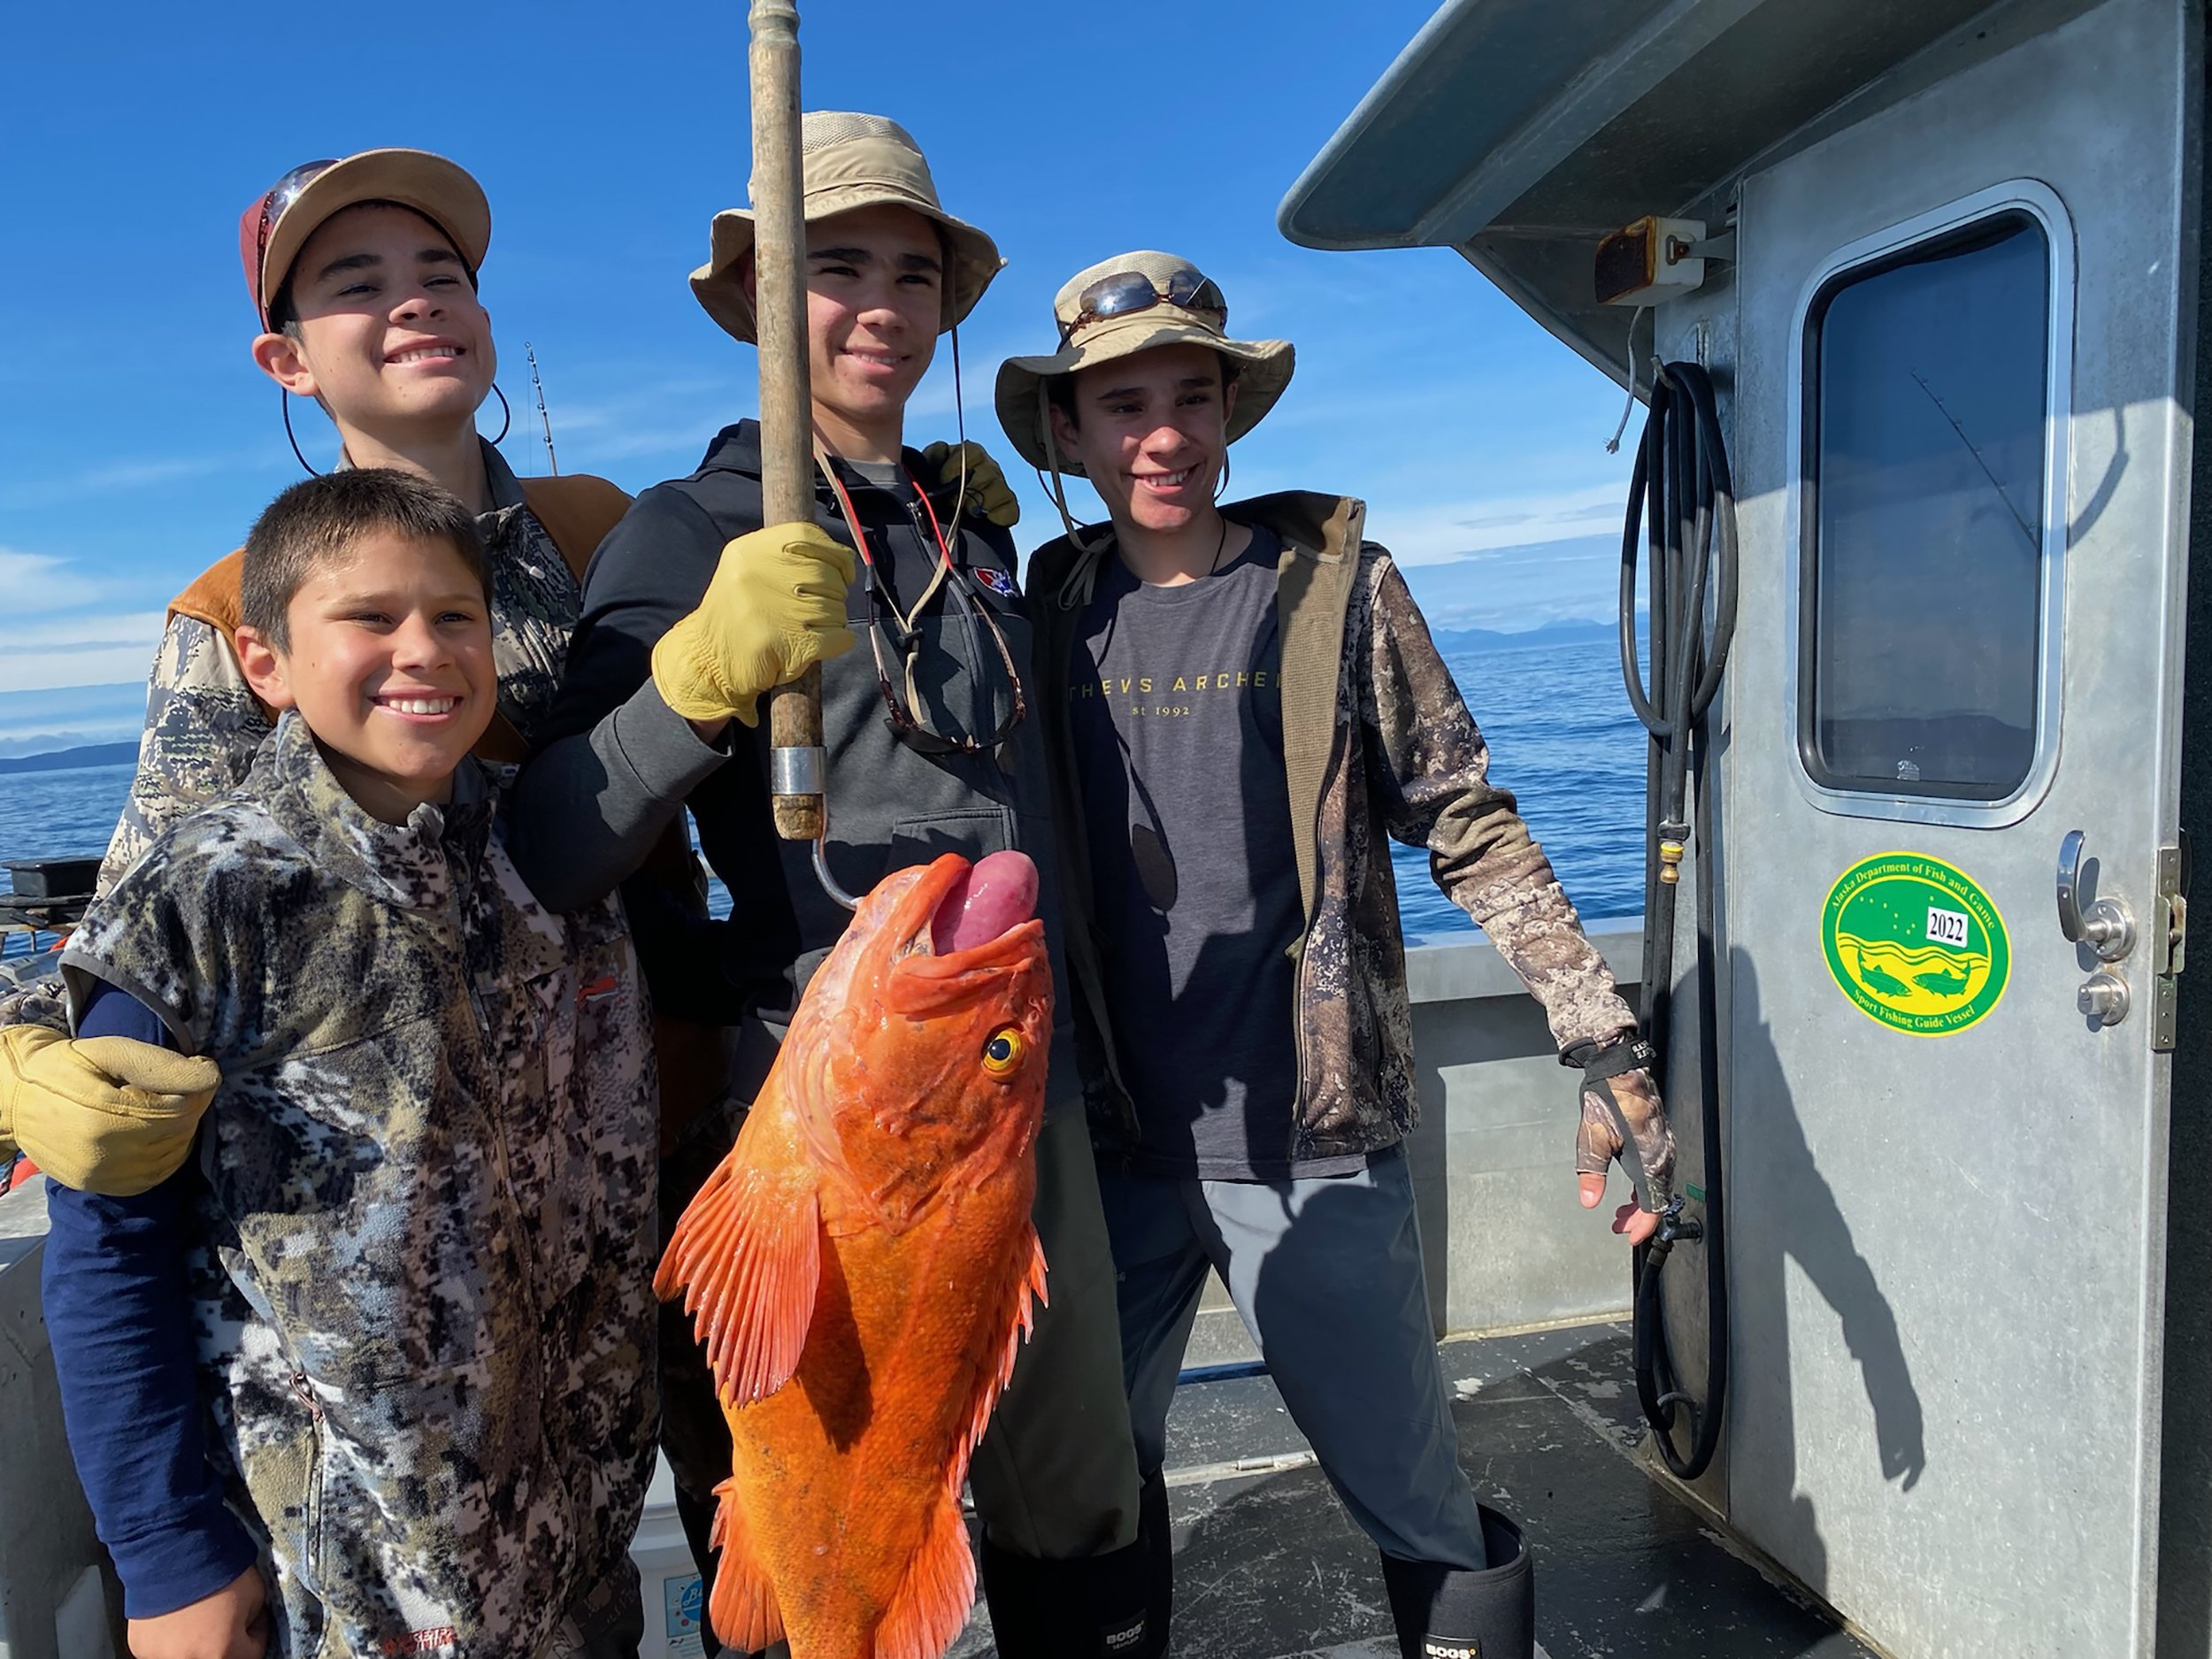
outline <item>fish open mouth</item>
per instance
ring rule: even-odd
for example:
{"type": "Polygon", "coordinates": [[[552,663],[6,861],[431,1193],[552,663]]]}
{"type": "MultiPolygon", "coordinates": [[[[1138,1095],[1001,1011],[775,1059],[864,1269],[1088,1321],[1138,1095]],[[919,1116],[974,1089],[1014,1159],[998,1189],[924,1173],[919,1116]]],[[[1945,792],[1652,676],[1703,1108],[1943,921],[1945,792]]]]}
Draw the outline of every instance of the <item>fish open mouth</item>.
{"type": "Polygon", "coordinates": [[[941,957],[988,944],[1034,917],[1039,885],[1039,873],[1033,862],[1022,852],[1008,850],[987,855],[959,876],[935,906],[928,930],[928,949],[941,957]]]}

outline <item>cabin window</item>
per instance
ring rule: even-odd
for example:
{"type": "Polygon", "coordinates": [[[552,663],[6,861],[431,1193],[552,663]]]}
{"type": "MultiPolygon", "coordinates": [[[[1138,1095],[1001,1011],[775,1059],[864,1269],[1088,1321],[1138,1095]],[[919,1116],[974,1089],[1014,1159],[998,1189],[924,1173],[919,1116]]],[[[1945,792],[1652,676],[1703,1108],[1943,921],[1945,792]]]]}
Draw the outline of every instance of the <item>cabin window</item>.
{"type": "Polygon", "coordinates": [[[1799,745],[1810,778],[1827,790],[1996,803],[2019,793],[2034,770],[2040,741],[2051,392],[2052,280],[2049,239],[2038,218],[2014,210],[1839,273],[1815,294],[1804,326],[1799,745]]]}

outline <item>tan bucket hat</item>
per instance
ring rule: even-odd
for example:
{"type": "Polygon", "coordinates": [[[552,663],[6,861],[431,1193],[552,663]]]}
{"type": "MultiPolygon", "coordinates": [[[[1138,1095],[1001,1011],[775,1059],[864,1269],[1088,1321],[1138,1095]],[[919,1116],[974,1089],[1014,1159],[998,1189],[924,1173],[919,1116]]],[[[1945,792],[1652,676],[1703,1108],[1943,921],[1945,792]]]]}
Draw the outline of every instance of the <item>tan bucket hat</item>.
{"type": "MultiPolygon", "coordinates": [[[[802,217],[809,224],[858,208],[886,204],[908,208],[940,226],[952,247],[952,265],[946,290],[945,330],[964,319],[1005,263],[989,235],[943,211],[921,150],[903,127],[884,117],[846,111],[805,111],[801,118],[802,217]]],[[[753,213],[733,208],[717,214],[712,223],[710,262],[691,273],[690,286],[703,308],[726,331],[742,342],[756,342],[756,322],[741,283],[756,240],[753,213]]]]}
{"type": "Polygon", "coordinates": [[[1054,313],[1064,343],[1056,355],[1011,357],[998,371],[995,401],[999,418],[1015,449],[1035,468],[1083,476],[1082,468],[1048,442],[1048,384],[1058,376],[1163,346],[1195,343],[1220,352],[1238,362],[1237,392],[1225,437],[1233,442],[1253,429],[1278,401],[1293,375],[1295,351],[1286,341],[1239,342],[1225,335],[1227,308],[1217,287],[1186,258],[1157,250],[1139,250],[1102,261],[1071,278],[1055,296],[1054,313]]]}
{"type": "Polygon", "coordinates": [[[472,176],[452,161],[419,149],[386,148],[296,166],[245,208],[240,225],[242,265],[257,316],[266,328],[269,303],[285,280],[303,245],[322,224],[344,208],[373,202],[393,202],[419,212],[443,231],[472,273],[480,267],[488,248],[492,220],[485,194],[472,176]]]}

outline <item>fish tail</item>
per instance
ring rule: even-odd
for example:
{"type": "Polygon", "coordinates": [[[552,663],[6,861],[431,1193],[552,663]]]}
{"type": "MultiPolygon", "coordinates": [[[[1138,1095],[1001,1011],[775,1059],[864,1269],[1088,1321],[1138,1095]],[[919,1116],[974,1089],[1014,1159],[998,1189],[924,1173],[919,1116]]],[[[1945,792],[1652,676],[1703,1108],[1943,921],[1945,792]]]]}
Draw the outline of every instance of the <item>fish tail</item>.
{"type": "Polygon", "coordinates": [[[709,1612],[715,1632],[723,1643],[741,1653],[757,1652],[783,1640],[786,1633],[772,1582],[755,1553],[734,1476],[716,1487],[718,1503],[710,1532],[710,1548],[721,1551],[709,1612]]]}
{"type": "Polygon", "coordinates": [[[966,1623],[975,1594],[975,1567],[955,1491],[940,1490],[928,1518],[926,1533],[878,1626],[872,1659],[940,1659],[966,1623]]]}

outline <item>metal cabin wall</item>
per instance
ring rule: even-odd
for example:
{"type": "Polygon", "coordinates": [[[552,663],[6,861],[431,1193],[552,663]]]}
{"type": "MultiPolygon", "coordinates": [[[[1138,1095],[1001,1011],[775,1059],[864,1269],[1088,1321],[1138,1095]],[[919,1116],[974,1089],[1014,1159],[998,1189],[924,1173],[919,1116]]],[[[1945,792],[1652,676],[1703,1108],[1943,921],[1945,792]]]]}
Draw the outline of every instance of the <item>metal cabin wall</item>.
{"type": "MultiPolygon", "coordinates": [[[[2167,1243],[2166,1339],[2160,1514],[2156,1659],[2204,1659],[2212,1655],[2212,1206],[2190,1200],[2212,1163],[2212,958],[2181,976],[2170,1124],[2170,1161],[2184,1198],[2170,1209],[2167,1243]]],[[[2186,612],[2180,821],[2200,855],[2212,857],[2212,444],[2206,441],[2203,421],[2212,404],[2212,244],[2201,234],[2212,213],[2212,166],[2206,166],[2204,19],[2192,7],[2199,56],[2193,142],[2197,170],[2195,220],[2182,227],[2184,243],[2197,242],[2189,591],[2186,612]]],[[[2210,941],[2200,926],[2200,949],[2210,941]]]]}
{"type": "MultiPolygon", "coordinates": [[[[2160,1327],[2193,1315],[2166,1302],[2164,1064],[2136,1017],[2093,1040],[2072,1010],[2082,969],[2055,926],[2051,872],[2061,835],[2086,825],[2123,895],[2147,913],[2149,861],[2172,826],[2170,654],[2182,641],[2169,557],[2179,539],[2183,323],[2176,257],[2194,224],[2172,117],[2196,43],[2172,0],[2116,0],[1975,65],[1745,180],[1738,428],[1747,626],[1732,660],[1728,795],[1732,1346],[1728,1520],[1901,1659],[2092,1654],[2108,1659],[2152,1652],[2157,1486],[2179,1438],[2159,1439],[2160,1327]],[[2065,526],[2063,695],[2055,780],[2010,819],[1904,825],[1813,803],[1793,752],[1796,641],[1776,634],[1792,612],[1794,324],[1829,255],[2016,180],[2062,202],[2075,259],[2065,486],[2047,521],[2065,526]],[[1927,1046],[1864,1022],[1831,982],[1820,952],[1820,897],[1846,866],[1889,848],[1953,862],[1984,884],[2011,928],[2012,988],[1988,1024],[1927,1046]]],[[[2180,1166],[2179,1203],[2201,1203],[2192,1168],[2180,1166]]]]}

